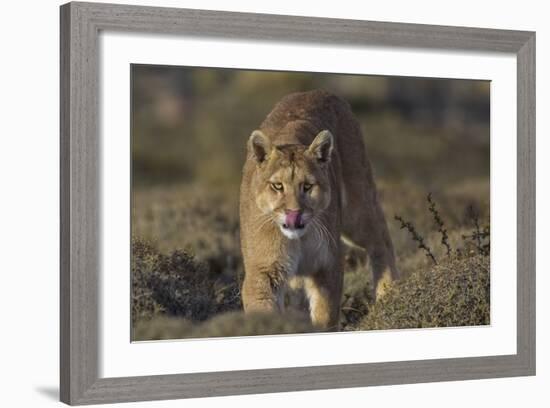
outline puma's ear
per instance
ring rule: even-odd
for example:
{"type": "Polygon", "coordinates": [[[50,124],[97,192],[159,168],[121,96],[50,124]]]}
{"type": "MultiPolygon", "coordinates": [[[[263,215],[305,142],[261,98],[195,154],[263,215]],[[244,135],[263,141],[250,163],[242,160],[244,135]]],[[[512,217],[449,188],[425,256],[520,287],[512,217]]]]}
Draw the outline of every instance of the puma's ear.
{"type": "Polygon", "coordinates": [[[271,142],[267,136],[263,132],[259,130],[254,130],[249,139],[248,146],[249,150],[253,155],[257,162],[260,163],[264,162],[271,151],[271,142]]]}
{"type": "Polygon", "coordinates": [[[333,136],[329,130],[323,130],[318,134],[309,146],[308,151],[311,155],[317,159],[319,163],[324,164],[328,163],[330,161],[333,148],[333,136]]]}

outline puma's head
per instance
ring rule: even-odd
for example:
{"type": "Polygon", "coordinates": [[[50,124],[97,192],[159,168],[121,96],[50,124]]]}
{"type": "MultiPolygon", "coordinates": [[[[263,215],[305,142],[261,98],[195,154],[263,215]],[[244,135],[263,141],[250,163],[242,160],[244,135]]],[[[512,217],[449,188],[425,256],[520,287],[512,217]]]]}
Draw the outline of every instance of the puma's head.
{"type": "Polygon", "coordinates": [[[301,237],[307,232],[310,225],[318,223],[317,218],[329,205],[331,196],[328,168],[333,148],[333,135],[327,130],[321,131],[308,147],[300,144],[284,145],[273,145],[268,137],[258,129],[251,134],[248,144],[249,151],[256,163],[256,177],[252,187],[256,203],[260,210],[278,225],[282,233],[289,239],[296,239],[301,237]]]}

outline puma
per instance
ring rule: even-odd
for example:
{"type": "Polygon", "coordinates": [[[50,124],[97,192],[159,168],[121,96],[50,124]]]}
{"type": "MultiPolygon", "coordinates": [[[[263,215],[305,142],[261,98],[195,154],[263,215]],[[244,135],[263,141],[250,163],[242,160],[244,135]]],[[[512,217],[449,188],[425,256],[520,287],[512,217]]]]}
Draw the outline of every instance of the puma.
{"type": "Polygon", "coordinates": [[[285,288],[298,282],[307,295],[311,320],[314,325],[325,330],[338,330],[343,281],[343,240],[365,249],[368,254],[373,275],[374,293],[377,298],[382,295],[388,282],[399,278],[392,243],[378,197],[371,166],[366,154],[359,125],[348,103],[336,96],[321,90],[290,94],[278,102],[257,130],[253,131],[248,141],[248,151],[243,170],[240,197],[241,244],[245,270],[242,297],[245,312],[269,312],[283,309],[285,288]]]}

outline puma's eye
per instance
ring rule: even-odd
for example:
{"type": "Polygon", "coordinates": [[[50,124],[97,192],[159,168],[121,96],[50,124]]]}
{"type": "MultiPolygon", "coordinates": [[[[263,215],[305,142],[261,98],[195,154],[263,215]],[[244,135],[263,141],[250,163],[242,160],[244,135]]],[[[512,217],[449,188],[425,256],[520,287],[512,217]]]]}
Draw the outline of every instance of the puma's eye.
{"type": "Polygon", "coordinates": [[[282,183],[271,183],[271,187],[276,191],[283,191],[283,187],[282,183]]]}
{"type": "Polygon", "coordinates": [[[303,186],[304,191],[306,192],[310,190],[313,186],[312,184],[308,183],[304,183],[303,186]]]}

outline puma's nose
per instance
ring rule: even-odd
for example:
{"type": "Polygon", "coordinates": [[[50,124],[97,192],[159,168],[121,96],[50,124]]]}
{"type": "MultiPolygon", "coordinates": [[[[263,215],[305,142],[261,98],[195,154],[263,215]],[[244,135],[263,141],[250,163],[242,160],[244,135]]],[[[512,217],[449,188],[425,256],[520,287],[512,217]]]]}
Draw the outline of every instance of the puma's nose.
{"type": "Polygon", "coordinates": [[[305,227],[304,226],[302,218],[302,211],[298,210],[285,210],[285,224],[282,226],[285,228],[297,229],[301,229],[305,227]]]}

